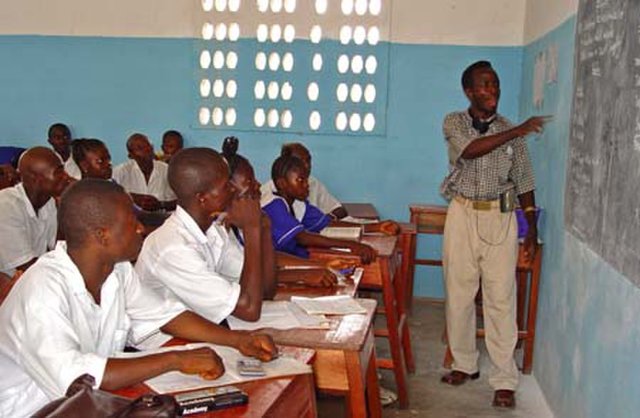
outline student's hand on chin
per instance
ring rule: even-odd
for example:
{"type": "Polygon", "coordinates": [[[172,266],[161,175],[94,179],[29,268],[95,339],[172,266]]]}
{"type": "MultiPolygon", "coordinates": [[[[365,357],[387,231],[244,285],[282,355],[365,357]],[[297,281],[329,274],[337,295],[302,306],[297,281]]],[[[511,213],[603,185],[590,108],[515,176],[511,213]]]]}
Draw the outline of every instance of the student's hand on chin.
{"type": "Polygon", "coordinates": [[[227,217],[230,223],[242,229],[250,227],[260,227],[261,223],[262,213],[260,206],[259,199],[246,195],[239,198],[233,199],[229,207],[227,217]]]}
{"type": "Polygon", "coordinates": [[[178,368],[182,373],[189,374],[197,374],[201,377],[207,380],[211,380],[216,379],[224,374],[225,369],[222,361],[216,352],[209,348],[204,347],[196,349],[181,351],[177,351],[176,353],[179,357],[180,364],[178,368]]]}
{"type": "Polygon", "coordinates": [[[263,361],[270,361],[277,357],[278,350],[271,337],[265,334],[254,334],[247,333],[243,337],[239,346],[238,349],[243,355],[253,357],[263,361]]]}

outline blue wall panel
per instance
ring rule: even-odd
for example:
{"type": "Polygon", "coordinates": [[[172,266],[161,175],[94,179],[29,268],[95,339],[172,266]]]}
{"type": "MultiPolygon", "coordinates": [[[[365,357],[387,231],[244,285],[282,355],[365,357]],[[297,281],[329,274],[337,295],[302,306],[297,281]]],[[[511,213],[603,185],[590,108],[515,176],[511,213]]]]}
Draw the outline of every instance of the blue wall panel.
{"type": "MultiPolygon", "coordinates": [[[[198,83],[194,80],[196,55],[193,39],[161,39],[23,36],[2,36],[0,40],[0,55],[4,58],[0,73],[0,85],[5,105],[0,115],[0,144],[36,145],[45,143],[47,126],[56,121],[68,122],[75,137],[97,137],[107,142],[116,164],[127,158],[124,143],[130,133],[138,131],[148,134],[157,148],[162,131],[172,128],[183,132],[188,145],[204,145],[218,147],[224,135],[235,134],[241,138],[241,151],[253,162],[260,179],[266,179],[282,142],[297,140],[305,142],[313,152],[314,172],[342,201],[364,201],[374,203],[384,217],[408,221],[408,204],[412,202],[442,202],[437,189],[447,170],[445,147],[441,131],[441,123],[445,113],[466,107],[467,103],[459,84],[460,73],[467,64],[479,59],[490,59],[501,74],[503,89],[501,109],[507,117],[517,117],[522,60],[522,47],[481,47],[380,44],[381,56],[389,56],[388,69],[386,134],[381,136],[328,135],[205,129],[195,126],[198,83]]],[[[238,107],[253,109],[253,83],[246,85],[239,80],[238,107]]],[[[443,296],[440,276],[436,274],[427,285],[419,284],[417,294],[438,297],[443,296]]],[[[311,44],[305,41],[296,41],[292,47],[295,54],[303,57],[311,44]]],[[[306,94],[307,74],[291,81],[298,84],[297,94],[306,94]]],[[[253,51],[255,40],[240,40],[237,50],[253,51]]],[[[325,67],[335,71],[335,64],[325,59],[325,67]]],[[[254,56],[241,56],[238,69],[244,59],[253,62],[254,56]]],[[[334,90],[320,93],[334,96],[334,90]]],[[[328,43],[329,50],[337,46],[328,43]]],[[[334,123],[324,118],[322,123],[334,123]]]]}

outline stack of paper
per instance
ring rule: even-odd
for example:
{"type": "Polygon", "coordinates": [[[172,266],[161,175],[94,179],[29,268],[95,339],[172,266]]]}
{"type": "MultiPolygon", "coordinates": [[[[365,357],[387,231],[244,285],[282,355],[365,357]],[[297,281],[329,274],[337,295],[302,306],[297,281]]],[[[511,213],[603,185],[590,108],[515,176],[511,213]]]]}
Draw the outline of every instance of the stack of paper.
{"type": "Polygon", "coordinates": [[[222,376],[215,380],[206,380],[196,375],[189,375],[178,372],[169,372],[145,381],[147,385],[157,393],[169,393],[209,387],[216,387],[256,380],[293,375],[311,373],[312,371],[310,366],[290,357],[281,356],[270,362],[266,362],[262,364],[266,376],[240,376],[237,367],[238,360],[245,357],[237,350],[230,347],[202,343],[174,346],[151,351],[135,353],[122,353],[117,357],[133,357],[174,350],[194,349],[204,347],[210,347],[220,356],[224,364],[225,372],[222,376]]]}
{"type": "Polygon", "coordinates": [[[254,330],[268,328],[279,329],[283,330],[296,328],[313,329],[329,329],[329,323],[328,319],[321,315],[311,315],[305,312],[293,303],[289,301],[263,301],[260,319],[255,322],[249,322],[241,320],[233,316],[228,316],[227,321],[230,328],[234,330],[254,330]]]}
{"type": "Polygon", "coordinates": [[[357,241],[360,239],[362,232],[362,227],[326,227],[320,231],[320,234],[326,237],[331,238],[348,240],[357,241]]]}
{"type": "Polygon", "coordinates": [[[290,299],[301,308],[309,315],[317,315],[321,314],[326,315],[337,315],[358,314],[362,314],[366,313],[366,309],[361,306],[357,301],[348,295],[338,295],[334,296],[327,296],[314,298],[310,298],[297,296],[294,296],[290,299]]]}

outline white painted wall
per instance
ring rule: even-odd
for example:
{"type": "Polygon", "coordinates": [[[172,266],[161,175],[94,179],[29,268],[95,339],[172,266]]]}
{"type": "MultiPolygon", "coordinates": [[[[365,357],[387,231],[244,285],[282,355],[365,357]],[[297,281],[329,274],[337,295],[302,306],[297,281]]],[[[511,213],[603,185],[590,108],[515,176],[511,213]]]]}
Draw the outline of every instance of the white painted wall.
{"type": "Polygon", "coordinates": [[[524,26],[524,45],[528,44],[552,30],[571,16],[577,13],[579,0],[526,0],[526,16],[524,26]]]}
{"type": "MultiPolygon", "coordinates": [[[[84,36],[147,37],[189,37],[198,36],[199,30],[194,28],[194,22],[200,22],[201,0],[21,0],[3,1],[0,14],[0,33],[13,35],[24,34],[84,36]]],[[[526,0],[383,0],[383,13],[388,13],[391,5],[391,38],[394,42],[420,44],[495,45],[522,45],[526,0]]],[[[254,0],[242,0],[242,7],[245,11],[250,5],[249,13],[223,16],[226,20],[231,17],[240,24],[243,37],[254,36],[258,20],[269,19],[269,14],[258,14],[254,0]]],[[[298,8],[290,22],[298,27],[297,38],[308,38],[308,29],[316,19],[312,11],[313,0],[297,0],[298,8]]],[[[339,11],[340,0],[328,0],[329,6],[327,14],[319,22],[328,28],[326,35],[335,37],[344,20],[339,11]]],[[[372,22],[371,18],[355,17],[357,21],[365,25],[372,22]]],[[[382,39],[389,39],[388,28],[381,28],[382,39]]],[[[550,3],[570,0],[545,0],[550,3]]]]}
{"type": "Polygon", "coordinates": [[[437,44],[478,45],[522,45],[526,0],[393,0],[392,29],[392,41],[404,43],[437,44]]]}
{"type": "Polygon", "coordinates": [[[200,0],[14,0],[2,2],[0,6],[0,34],[22,35],[103,36],[162,37],[192,37],[195,33],[193,26],[193,14],[195,6],[199,6],[200,0]]]}

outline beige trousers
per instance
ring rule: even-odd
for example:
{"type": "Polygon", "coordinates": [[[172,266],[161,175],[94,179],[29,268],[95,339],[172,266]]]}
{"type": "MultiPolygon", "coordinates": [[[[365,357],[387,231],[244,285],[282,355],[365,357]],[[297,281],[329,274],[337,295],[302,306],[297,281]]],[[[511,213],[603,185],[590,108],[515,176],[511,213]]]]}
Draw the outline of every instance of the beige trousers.
{"type": "Polygon", "coordinates": [[[453,369],[469,373],[478,371],[478,351],[476,345],[476,315],[474,299],[477,293],[481,276],[485,338],[485,343],[493,365],[488,381],[494,390],[503,389],[515,390],[518,383],[518,372],[513,356],[517,340],[515,272],[518,254],[517,225],[515,213],[501,213],[497,201],[490,210],[474,210],[470,201],[462,202],[453,198],[448,208],[444,232],[443,251],[443,263],[446,292],[446,321],[448,341],[454,360],[453,369]]]}

